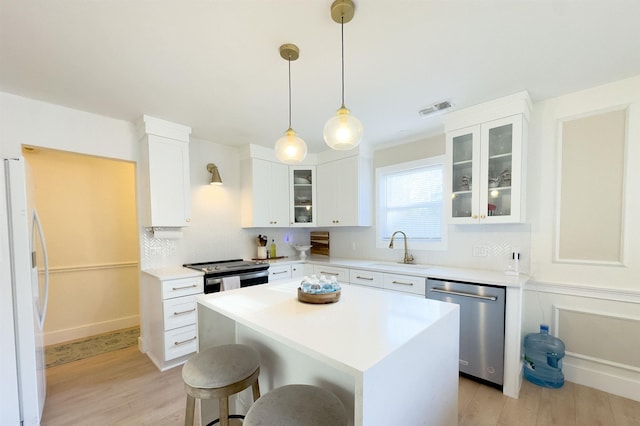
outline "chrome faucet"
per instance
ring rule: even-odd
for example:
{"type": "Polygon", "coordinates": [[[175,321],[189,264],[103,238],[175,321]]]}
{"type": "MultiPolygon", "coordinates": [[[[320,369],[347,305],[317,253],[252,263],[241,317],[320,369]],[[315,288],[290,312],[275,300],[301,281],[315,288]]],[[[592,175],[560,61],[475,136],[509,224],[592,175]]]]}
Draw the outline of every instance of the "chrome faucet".
{"type": "Polygon", "coordinates": [[[390,243],[388,248],[393,248],[394,246],[394,239],[395,235],[399,233],[403,235],[404,239],[404,256],[403,263],[408,264],[413,263],[414,261],[414,257],[408,253],[407,242],[407,238],[406,234],[402,231],[396,231],[392,234],[390,243]]]}

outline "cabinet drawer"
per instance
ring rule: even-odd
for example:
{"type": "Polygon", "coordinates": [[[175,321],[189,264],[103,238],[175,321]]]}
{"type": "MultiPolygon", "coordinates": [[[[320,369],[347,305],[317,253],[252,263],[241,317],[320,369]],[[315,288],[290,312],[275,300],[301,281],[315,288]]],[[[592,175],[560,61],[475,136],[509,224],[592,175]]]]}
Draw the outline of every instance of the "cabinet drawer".
{"type": "Polygon", "coordinates": [[[323,275],[328,278],[331,276],[335,276],[338,282],[349,283],[349,269],[336,267],[332,267],[323,265],[314,265],[314,274],[319,278],[323,275]]]}
{"type": "Polygon", "coordinates": [[[164,330],[166,331],[189,325],[196,324],[197,320],[197,316],[195,295],[194,295],[170,299],[163,301],[164,323],[164,330]]]}
{"type": "Polygon", "coordinates": [[[269,283],[276,280],[287,279],[291,278],[291,265],[283,265],[273,266],[273,265],[269,267],[269,283]]]}
{"type": "Polygon", "coordinates": [[[204,280],[202,276],[197,276],[199,277],[183,278],[179,279],[162,281],[163,289],[163,299],[166,299],[195,294],[203,293],[204,280]]]}
{"type": "Polygon", "coordinates": [[[383,287],[383,273],[364,270],[350,269],[350,277],[349,282],[352,284],[381,288],[383,287]]]}
{"type": "Polygon", "coordinates": [[[165,332],[164,347],[165,345],[165,361],[180,357],[191,353],[196,352],[198,346],[197,337],[197,329],[195,324],[165,332]]]}
{"type": "Polygon", "coordinates": [[[426,278],[413,276],[383,273],[384,288],[386,289],[416,294],[426,298],[426,278]]]}

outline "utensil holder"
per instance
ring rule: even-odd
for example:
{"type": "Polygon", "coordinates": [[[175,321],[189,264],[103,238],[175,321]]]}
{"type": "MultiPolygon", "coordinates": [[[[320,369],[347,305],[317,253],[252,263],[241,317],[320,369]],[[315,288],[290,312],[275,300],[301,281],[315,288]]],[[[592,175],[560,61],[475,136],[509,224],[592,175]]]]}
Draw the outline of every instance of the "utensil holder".
{"type": "Polygon", "coordinates": [[[266,259],[267,257],[267,247],[265,246],[258,246],[257,249],[257,258],[262,259],[266,259]]]}

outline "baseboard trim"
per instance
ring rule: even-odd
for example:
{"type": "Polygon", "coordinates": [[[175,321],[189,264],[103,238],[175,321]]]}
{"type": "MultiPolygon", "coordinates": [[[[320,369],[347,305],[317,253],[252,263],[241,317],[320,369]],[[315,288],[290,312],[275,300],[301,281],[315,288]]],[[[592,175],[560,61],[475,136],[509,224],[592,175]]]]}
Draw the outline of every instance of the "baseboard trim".
{"type": "Polygon", "coordinates": [[[45,346],[53,345],[92,336],[130,327],[139,326],[140,322],[140,315],[125,317],[93,324],[88,324],[78,327],[44,333],[43,337],[45,346]]]}
{"type": "Polygon", "coordinates": [[[640,389],[640,373],[612,366],[599,365],[588,360],[573,357],[566,355],[563,361],[563,372],[567,381],[601,390],[619,396],[637,401],[640,401],[640,395],[637,390],[640,389]]]}

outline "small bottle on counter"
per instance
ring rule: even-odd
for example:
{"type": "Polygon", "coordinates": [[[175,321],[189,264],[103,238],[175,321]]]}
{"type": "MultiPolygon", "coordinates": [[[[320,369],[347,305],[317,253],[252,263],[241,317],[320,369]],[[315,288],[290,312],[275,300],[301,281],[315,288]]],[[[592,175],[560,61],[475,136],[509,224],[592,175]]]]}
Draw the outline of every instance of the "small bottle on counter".
{"type": "Polygon", "coordinates": [[[272,258],[272,259],[277,257],[276,252],[276,245],[274,239],[272,239],[272,242],[270,246],[270,258],[272,258]]]}

